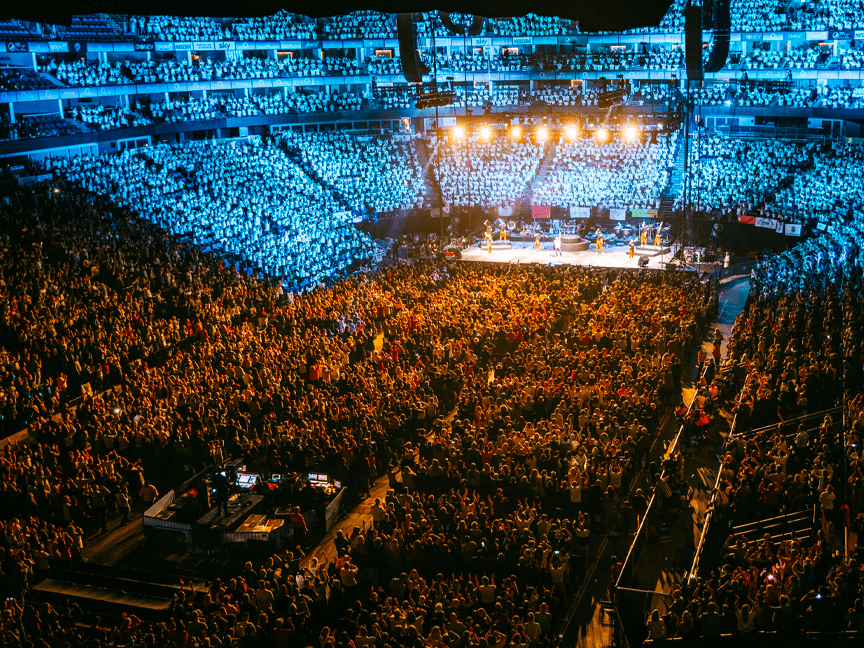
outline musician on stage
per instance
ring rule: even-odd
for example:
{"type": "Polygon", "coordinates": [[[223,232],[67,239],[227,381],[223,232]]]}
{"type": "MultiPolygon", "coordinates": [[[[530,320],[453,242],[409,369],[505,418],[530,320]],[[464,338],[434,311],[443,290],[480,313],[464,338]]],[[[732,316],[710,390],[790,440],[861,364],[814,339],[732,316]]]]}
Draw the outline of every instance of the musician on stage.
{"type": "Polygon", "coordinates": [[[533,249],[536,250],[540,250],[542,249],[541,240],[541,235],[538,231],[535,235],[534,245],[533,249]]]}
{"type": "Polygon", "coordinates": [[[662,244],[661,228],[659,227],[658,226],[657,231],[654,240],[654,246],[659,248],[662,244]]]}
{"type": "Polygon", "coordinates": [[[647,224],[643,221],[640,227],[640,245],[644,247],[647,243],[647,224]]]}
{"type": "Polygon", "coordinates": [[[599,227],[597,231],[596,242],[595,246],[596,248],[596,253],[599,254],[603,253],[604,238],[602,232],[599,227]]]}
{"type": "Polygon", "coordinates": [[[628,257],[629,259],[633,259],[635,256],[635,242],[632,238],[629,242],[629,246],[628,257]]]}
{"type": "Polygon", "coordinates": [[[504,241],[507,239],[507,232],[506,228],[502,226],[500,230],[499,239],[499,240],[504,241]]]}

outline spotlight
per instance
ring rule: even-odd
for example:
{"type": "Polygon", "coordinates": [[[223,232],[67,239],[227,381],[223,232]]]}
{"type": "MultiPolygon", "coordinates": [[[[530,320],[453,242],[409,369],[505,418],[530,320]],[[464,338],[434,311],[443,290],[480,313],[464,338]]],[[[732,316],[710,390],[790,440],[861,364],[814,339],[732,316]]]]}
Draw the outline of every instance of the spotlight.
{"type": "Polygon", "coordinates": [[[565,134],[568,140],[575,140],[578,136],[578,129],[574,126],[568,126],[565,131],[565,134]]]}
{"type": "Polygon", "coordinates": [[[460,126],[455,126],[452,130],[452,135],[455,140],[462,140],[465,136],[465,129],[460,126]]]}
{"type": "Polygon", "coordinates": [[[484,125],[481,127],[479,132],[481,139],[485,140],[489,140],[492,136],[492,132],[490,127],[484,125]]]}
{"type": "Polygon", "coordinates": [[[548,131],[545,126],[540,126],[535,132],[536,139],[539,141],[545,141],[548,136],[548,131]]]}
{"type": "Polygon", "coordinates": [[[513,126],[510,131],[510,135],[513,140],[520,140],[523,134],[522,129],[518,126],[513,126]]]}
{"type": "Polygon", "coordinates": [[[635,126],[631,125],[627,125],[625,128],[624,133],[625,140],[628,142],[635,142],[638,136],[638,130],[635,126]]]}
{"type": "Polygon", "coordinates": [[[609,131],[604,127],[599,127],[596,132],[595,135],[598,142],[603,143],[607,141],[609,137],[609,131]]]}

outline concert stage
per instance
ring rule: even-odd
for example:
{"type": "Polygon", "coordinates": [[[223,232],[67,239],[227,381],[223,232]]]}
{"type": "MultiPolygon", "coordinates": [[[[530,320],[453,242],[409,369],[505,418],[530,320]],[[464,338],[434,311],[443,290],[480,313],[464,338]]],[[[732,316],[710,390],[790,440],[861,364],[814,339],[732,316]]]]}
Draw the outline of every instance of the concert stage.
{"type": "Polygon", "coordinates": [[[664,246],[662,255],[656,248],[651,254],[641,254],[637,251],[633,259],[629,258],[629,247],[625,245],[607,246],[601,254],[596,253],[593,242],[587,251],[562,251],[560,256],[556,256],[552,242],[541,242],[542,250],[534,250],[534,242],[510,241],[508,246],[493,245],[491,255],[486,246],[474,245],[462,251],[462,260],[501,263],[519,263],[560,264],[618,268],[639,268],[639,259],[643,259],[643,267],[655,269],[665,269],[665,262],[670,261],[675,250],[664,246]]]}

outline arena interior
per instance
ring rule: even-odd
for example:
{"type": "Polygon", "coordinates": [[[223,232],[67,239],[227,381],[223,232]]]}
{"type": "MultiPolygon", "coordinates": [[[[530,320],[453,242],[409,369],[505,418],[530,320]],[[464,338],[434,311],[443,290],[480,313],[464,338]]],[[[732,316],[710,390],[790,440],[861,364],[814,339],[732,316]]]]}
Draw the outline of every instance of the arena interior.
{"type": "Polygon", "coordinates": [[[556,648],[618,646],[861,646],[864,633],[864,276],[864,6],[860,0],[672,0],[459,4],[462,13],[402,2],[311,6],[302,3],[202,4],[40,0],[0,8],[0,643],[3,648],[556,648]]]}

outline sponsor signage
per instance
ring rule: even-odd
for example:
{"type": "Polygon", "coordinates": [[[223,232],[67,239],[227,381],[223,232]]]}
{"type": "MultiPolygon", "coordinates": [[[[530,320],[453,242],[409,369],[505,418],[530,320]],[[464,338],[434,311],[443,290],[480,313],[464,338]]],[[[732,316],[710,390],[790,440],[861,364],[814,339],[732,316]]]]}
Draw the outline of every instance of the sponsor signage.
{"type": "Polygon", "coordinates": [[[756,221],[756,217],[746,214],[738,214],[738,222],[744,224],[749,224],[753,225],[756,221]]]}
{"type": "Polygon", "coordinates": [[[533,42],[533,38],[529,36],[525,37],[513,37],[512,40],[513,45],[531,45],[533,42]]]}
{"type": "Polygon", "coordinates": [[[818,31],[806,31],[805,34],[806,40],[810,41],[817,40],[828,40],[828,30],[820,30],[818,31]]]}
{"type": "Polygon", "coordinates": [[[178,42],[174,44],[174,51],[192,51],[192,42],[178,42]]]}
{"type": "Polygon", "coordinates": [[[777,220],[771,218],[757,217],[755,220],[756,227],[764,228],[769,229],[777,229],[777,220]]]}
{"type": "Polygon", "coordinates": [[[29,50],[27,42],[15,41],[7,41],[5,45],[6,45],[6,51],[11,53],[18,52],[28,52],[29,50]]]}
{"type": "Polygon", "coordinates": [[[576,218],[590,218],[591,214],[591,207],[575,207],[570,210],[571,217],[576,218]]]}
{"type": "Polygon", "coordinates": [[[848,29],[836,29],[834,30],[830,30],[829,36],[830,40],[849,40],[853,39],[855,34],[854,30],[848,29]]]}
{"type": "MultiPolygon", "coordinates": [[[[787,223],[785,226],[785,235],[790,236],[795,236],[797,237],[801,235],[801,225],[797,224],[787,223]]],[[[824,228],[824,223],[820,223],[817,225],[817,229],[824,228]]]]}
{"type": "Polygon", "coordinates": [[[155,42],[152,40],[145,40],[147,41],[134,42],[134,51],[155,51],[155,42]]]}
{"type": "Polygon", "coordinates": [[[234,50],[234,41],[221,41],[215,43],[215,49],[220,51],[229,50],[234,50]]]}
{"type": "Polygon", "coordinates": [[[155,42],[155,51],[160,52],[167,52],[174,51],[173,43],[167,42],[155,42]]]}
{"type": "Polygon", "coordinates": [[[215,49],[215,46],[213,42],[206,41],[204,42],[194,42],[194,50],[207,51],[211,51],[215,49]]]}
{"type": "Polygon", "coordinates": [[[622,208],[610,208],[609,213],[611,220],[622,221],[626,220],[626,210],[622,208]]]}

